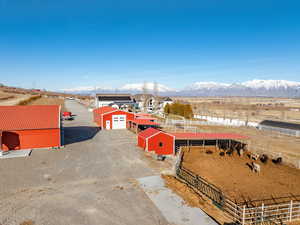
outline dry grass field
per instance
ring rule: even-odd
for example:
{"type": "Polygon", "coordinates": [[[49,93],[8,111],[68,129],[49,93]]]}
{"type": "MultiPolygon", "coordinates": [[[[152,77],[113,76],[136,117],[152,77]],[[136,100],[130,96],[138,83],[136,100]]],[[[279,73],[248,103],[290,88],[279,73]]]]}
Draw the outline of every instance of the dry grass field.
{"type": "Polygon", "coordinates": [[[64,102],[65,102],[64,99],[53,97],[42,97],[38,99],[29,103],[29,105],[61,105],[62,109],[62,111],[66,111],[65,105],[64,102]]]}
{"type": "Polygon", "coordinates": [[[13,94],[5,93],[0,91],[0,101],[7,100],[7,99],[14,98],[14,95],[13,94]]]}
{"type": "Polygon", "coordinates": [[[21,94],[11,93],[0,91],[0,106],[16,105],[21,101],[26,99],[30,97],[30,95],[25,94],[21,94]]]}
{"type": "Polygon", "coordinates": [[[198,114],[210,116],[246,120],[256,122],[267,119],[279,120],[295,122],[300,122],[300,99],[274,98],[263,98],[229,97],[174,97],[173,99],[178,101],[182,101],[191,103],[193,107],[194,114],[198,114]]]}

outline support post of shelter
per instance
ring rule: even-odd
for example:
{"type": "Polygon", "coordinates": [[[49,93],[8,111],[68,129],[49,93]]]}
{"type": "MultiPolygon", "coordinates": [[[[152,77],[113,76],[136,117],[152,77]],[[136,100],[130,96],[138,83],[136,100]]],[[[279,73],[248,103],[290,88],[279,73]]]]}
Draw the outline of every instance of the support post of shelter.
{"type": "Polygon", "coordinates": [[[293,213],[292,214],[293,210],[293,200],[291,200],[290,205],[290,210],[289,208],[290,212],[288,213],[290,213],[289,217],[289,221],[292,221],[292,217],[293,213]]]}
{"type": "Polygon", "coordinates": [[[242,214],[242,225],[245,225],[245,215],[246,207],[244,204],[242,214]]]}
{"type": "Polygon", "coordinates": [[[0,155],[2,155],[2,131],[0,129],[0,155]]]}

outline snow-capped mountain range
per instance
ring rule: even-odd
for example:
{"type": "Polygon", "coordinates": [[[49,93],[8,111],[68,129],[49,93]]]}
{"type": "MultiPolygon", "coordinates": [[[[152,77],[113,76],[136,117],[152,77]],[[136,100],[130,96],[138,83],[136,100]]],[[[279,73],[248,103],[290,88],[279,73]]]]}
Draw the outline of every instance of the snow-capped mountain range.
{"type": "Polygon", "coordinates": [[[253,80],[240,83],[231,83],[203,82],[196,82],[182,89],[174,89],[162,84],[148,83],[139,83],[127,84],[119,88],[99,87],[83,87],[68,89],[64,89],[65,92],[88,94],[104,92],[116,92],[141,93],[145,88],[149,94],[150,93],[154,92],[154,88],[158,91],[160,95],[171,95],[194,96],[251,96],[274,97],[300,97],[300,82],[296,82],[284,80],[253,80]]]}

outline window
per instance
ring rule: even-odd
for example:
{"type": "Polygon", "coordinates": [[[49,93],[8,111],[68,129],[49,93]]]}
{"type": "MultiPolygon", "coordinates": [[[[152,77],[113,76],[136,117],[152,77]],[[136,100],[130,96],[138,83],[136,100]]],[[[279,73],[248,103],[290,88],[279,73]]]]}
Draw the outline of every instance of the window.
{"type": "Polygon", "coordinates": [[[159,147],[163,147],[163,143],[161,142],[159,142],[159,147]]]}

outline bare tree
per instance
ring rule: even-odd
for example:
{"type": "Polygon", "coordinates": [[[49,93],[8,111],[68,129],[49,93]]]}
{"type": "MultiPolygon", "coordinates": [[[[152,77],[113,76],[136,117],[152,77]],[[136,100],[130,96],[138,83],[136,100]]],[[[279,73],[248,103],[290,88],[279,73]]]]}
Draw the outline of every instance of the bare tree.
{"type": "Polygon", "coordinates": [[[144,81],[142,89],[143,94],[145,97],[148,93],[148,85],[146,81],[144,81]]]}
{"type": "Polygon", "coordinates": [[[159,90],[158,83],[155,81],[153,84],[153,93],[156,98],[158,95],[159,90]]]}
{"type": "Polygon", "coordinates": [[[146,111],[147,105],[147,99],[148,89],[148,85],[146,81],[144,81],[142,88],[142,97],[143,105],[144,109],[142,110],[146,111]]]}

